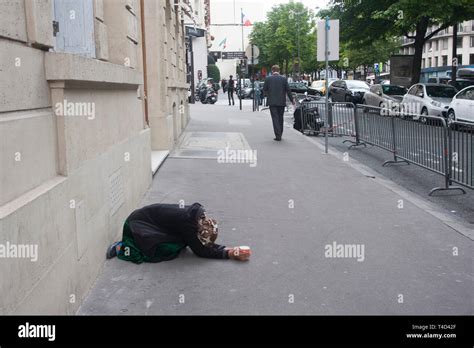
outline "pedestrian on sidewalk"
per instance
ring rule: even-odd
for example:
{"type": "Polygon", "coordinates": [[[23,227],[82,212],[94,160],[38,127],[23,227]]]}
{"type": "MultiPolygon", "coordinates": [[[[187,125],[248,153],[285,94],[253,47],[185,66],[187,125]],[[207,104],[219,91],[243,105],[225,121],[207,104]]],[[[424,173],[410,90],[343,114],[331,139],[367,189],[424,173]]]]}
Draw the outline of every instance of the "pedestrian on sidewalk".
{"type": "Polygon", "coordinates": [[[269,107],[272,119],[275,136],[274,140],[281,141],[283,131],[284,121],[283,117],[284,115],[286,104],[286,97],[287,95],[294,107],[295,103],[289,87],[287,78],[279,74],[280,70],[279,65],[273,65],[271,69],[273,74],[265,79],[263,90],[267,99],[267,103],[269,107]]]}
{"type": "Polygon", "coordinates": [[[260,106],[261,104],[261,91],[260,82],[258,77],[257,76],[254,82],[254,86],[255,100],[256,105],[260,106]]]}
{"type": "Polygon", "coordinates": [[[235,105],[234,100],[234,95],[233,97],[235,86],[235,82],[232,75],[230,75],[228,83],[227,88],[228,95],[229,105],[231,105],[231,101],[232,101],[232,105],[235,105]]]}
{"type": "Polygon", "coordinates": [[[121,260],[130,261],[135,263],[168,261],[177,257],[182,250],[189,246],[194,253],[199,257],[215,259],[233,259],[246,262],[250,256],[250,248],[239,247],[229,248],[215,243],[218,231],[217,221],[206,216],[204,207],[200,203],[195,203],[190,206],[180,206],[176,204],[152,204],[136,210],[126,219],[123,229],[122,241],[114,243],[107,249],[107,259],[117,256],[121,260]]]}

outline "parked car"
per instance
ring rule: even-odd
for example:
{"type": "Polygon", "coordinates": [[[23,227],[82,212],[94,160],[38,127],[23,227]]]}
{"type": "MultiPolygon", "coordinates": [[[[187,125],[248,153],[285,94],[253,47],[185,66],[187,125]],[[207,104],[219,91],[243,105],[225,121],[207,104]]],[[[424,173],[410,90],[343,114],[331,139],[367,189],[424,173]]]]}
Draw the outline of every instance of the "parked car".
{"type": "MultiPolygon", "coordinates": [[[[253,99],[253,95],[255,92],[255,88],[257,88],[257,85],[255,85],[254,84],[254,89],[252,89],[252,84],[250,79],[246,79],[242,81],[243,85],[242,93],[240,93],[240,89],[238,87],[237,89],[237,93],[239,97],[243,96],[243,99],[250,98],[248,99],[253,99]]],[[[263,86],[264,82],[258,81],[258,83],[257,83],[260,87],[260,94],[262,97],[263,93],[263,86]]]]}
{"type": "Polygon", "coordinates": [[[401,105],[402,112],[417,115],[413,118],[424,123],[428,120],[424,115],[442,116],[446,117],[450,102],[457,92],[456,88],[450,85],[444,84],[420,83],[412,86],[404,96],[401,105]]]}
{"type": "Polygon", "coordinates": [[[445,84],[447,84],[450,79],[449,77],[432,77],[428,79],[428,83],[445,84]]]}
{"type": "Polygon", "coordinates": [[[331,102],[349,102],[357,104],[362,102],[365,93],[369,91],[369,85],[365,81],[355,80],[339,80],[332,83],[329,89],[328,96],[331,102]]]}
{"type": "Polygon", "coordinates": [[[382,107],[392,109],[398,106],[402,100],[404,95],[407,93],[407,89],[405,87],[401,86],[386,84],[384,85],[378,84],[370,86],[370,91],[365,93],[363,98],[362,103],[371,106],[382,107]]]}
{"type": "MultiPolygon", "coordinates": [[[[308,88],[308,94],[313,95],[321,95],[321,96],[325,95],[326,91],[325,80],[319,80],[311,82],[313,83],[308,88]]],[[[338,79],[333,78],[329,78],[328,82],[329,86],[335,81],[338,79]]]]}
{"type": "Polygon", "coordinates": [[[473,86],[474,84],[474,79],[470,79],[458,78],[457,77],[456,82],[454,82],[450,80],[449,83],[451,85],[455,87],[459,91],[469,86],[473,86]]]}
{"type": "Polygon", "coordinates": [[[247,78],[243,78],[245,79],[237,79],[235,82],[235,90],[238,97],[241,98],[243,95],[243,99],[248,98],[250,97],[251,87],[251,80],[247,78]],[[242,86],[242,94],[240,90],[242,86]]]}
{"type": "Polygon", "coordinates": [[[474,86],[468,86],[457,93],[453,98],[449,106],[447,115],[448,119],[457,121],[457,120],[461,121],[474,122],[474,86]]]}
{"type": "Polygon", "coordinates": [[[289,82],[290,91],[299,94],[304,94],[306,91],[307,93],[308,88],[304,83],[300,82],[289,82]]]}

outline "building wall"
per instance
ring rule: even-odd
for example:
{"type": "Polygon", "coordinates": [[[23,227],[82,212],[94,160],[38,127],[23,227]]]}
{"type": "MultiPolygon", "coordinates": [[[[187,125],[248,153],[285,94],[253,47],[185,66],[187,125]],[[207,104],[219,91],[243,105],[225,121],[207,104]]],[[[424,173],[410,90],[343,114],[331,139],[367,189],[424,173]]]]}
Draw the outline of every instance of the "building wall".
{"type": "MultiPolygon", "coordinates": [[[[56,17],[53,10],[59,0],[5,0],[0,3],[0,161],[0,245],[37,245],[39,258],[35,261],[25,258],[0,258],[0,314],[74,314],[104,264],[106,246],[120,238],[123,221],[137,206],[151,183],[151,151],[155,149],[171,149],[189,120],[184,79],[184,52],[180,13],[175,13],[170,0],[163,6],[156,6],[155,16],[162,21],[157,25],[147,22],[148,37],[156,39],[153,49],[156,60],[148,60],[147,67],[151,89],[148,101],[151,110],[148,125],[145,118],[144,77],[141,30],[140,0],[76,0],[75,16],[89,15],[94,40],[86,47],[71,47],[69,52],[60,52],[57,40],[79,34],[76,30],[68,33],[67,24],[74,28],[77,22],[60,23],[58,37],[54,37],[51,23],[56,17]]],[[[157,1],[146,1],[147,6],[157,1]]]]}
{"type": "MultiPolygon", "coordinates": [[[[452,39],[453,27],[450,27],[438,33],[432,38],[425,43],[422,55],[422,69],[433,68],[442,68],[439,71],[433,72],[434,76],[446,76],[450,75],[452,60],[453,37],[452,39]]],[[[463,66],[474,65],[474,20],[469,20],[460,24],[461,28],[458,31],[458,40],[462,41],[462,47],[457,47],[457,55],[462,58],[458,62],[458,66],[463,66]]],[[[411,40],[405,38],[400,53],[403,54],[414,54],[414,48],[411,40]]]]}
{"type": "Polygon", "coordinates": [[[147,89],[148,117],[151,130],[152,150],[171,150],[189,121],[189,112],[187,96],[189,86],[186,82],[184,35],[184,26],[182,16],[179,8],[175,7],[173,1],[165,0],[159,2],[155,1],[144,1],[146,57],[147,65],[147,89]],[[157,31],[163,35],[156,35],[157,31]]]}
{"type": "Polygon", "coordinates": [[[198,75],[198,71],[201,70],[202,74],[202,79],[208,78],[207,77],[208,53],[207,42],[205,37],[192,37],[193,42],[194,62],[194,73],[196,84],[199,80],[198,75]]]}

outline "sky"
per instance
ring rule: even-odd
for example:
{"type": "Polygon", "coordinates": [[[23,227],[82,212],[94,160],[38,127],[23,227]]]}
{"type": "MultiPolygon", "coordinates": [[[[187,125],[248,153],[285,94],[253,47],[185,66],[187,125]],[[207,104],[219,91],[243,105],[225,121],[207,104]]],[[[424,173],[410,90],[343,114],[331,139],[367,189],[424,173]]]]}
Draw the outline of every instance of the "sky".
{"type": "MultiPolygon", "coordinates": [[[[229,24],[236,23],[240,24],[240,15],[241,9],[245,16],[252,23],[266,20],[266,13],[275,5],[291,2],[288,0],[211,0],[211,34],[214,38],[211,51],[242,51],[242,28],[239,26],[229,26],[229,24]],[[224,40],[226,40],[226,48],[223,48],[223,45],[218,45],[224,40]]],[[[303,4],[307,7],[317,12],[316,7],[325,8],[328,4],[329,0],[294,0],[294,2],[299,2],[303,4]]],[[[249,43],[247,38],[251,31],[251,27],[244,27],[244,49],[249,43]]]]}
{"type": "MultiPolygon", "coordinates": [[[[225,23],[240,22],[240,10],[242,7],[244,13],[252,22],[265,20],[266,14],[275,5],[291,2],[288,0],[211,0],[211,23],[215,24],[220,23],[225,23]]],[[[307,7],[317,12],[317,7],[322,8],[326,7],[329,1],[327,0],[293,0],[293,2],[299,2],[303,4],[307,7]]]]}

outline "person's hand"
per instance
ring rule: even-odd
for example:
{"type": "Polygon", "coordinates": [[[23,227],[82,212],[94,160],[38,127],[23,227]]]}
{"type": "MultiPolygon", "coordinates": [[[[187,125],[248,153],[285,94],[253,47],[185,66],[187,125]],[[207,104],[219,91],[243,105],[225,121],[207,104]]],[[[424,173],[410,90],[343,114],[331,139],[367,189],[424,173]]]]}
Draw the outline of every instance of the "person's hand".
{"type": "Polygon", "coordinates": [[[235,247],[227,249],[228,251],[229,258],[232,259],[240,261],[248,261],[250,257],[251,253],[251,251],[245,252],[241,251],[239,247],[235,247]]]}

